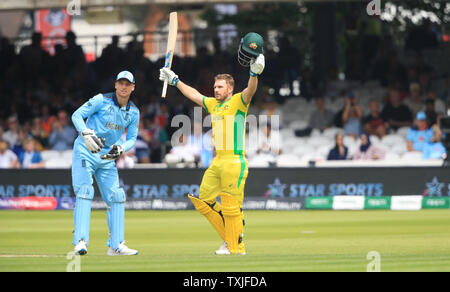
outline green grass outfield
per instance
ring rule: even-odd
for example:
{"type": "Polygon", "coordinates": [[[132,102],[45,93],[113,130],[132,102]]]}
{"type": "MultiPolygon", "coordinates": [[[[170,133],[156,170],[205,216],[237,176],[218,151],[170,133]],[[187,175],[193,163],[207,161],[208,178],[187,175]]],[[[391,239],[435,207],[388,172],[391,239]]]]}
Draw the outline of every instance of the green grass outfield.
{"type": "MultiPolygon", "coordinates": [[[[206,220],[194,211],[126,211],[126,236],[127,244],[141,253],[137,256],[125,257],[108,257],[106,253],[107,227],[105,211],[93,211],[91,222],[91,240],[87,255],[81,258],[81,271],[179,271],[256,272],[339,271],[365,271],[370,261],[366,257],[371,250],[379,253],[381,271],[450,271],[450,210],[393,211],[385,210],[367,211],[246,211],[245,241],[247,246],[247,256],[216,256],[212,253],[220,246],[221,240],[206,220]]],[[[5,211],[0,213],[0,271],[65,271],[70,261],[65,256],[72,251],[72,211],[5,211]]]]}

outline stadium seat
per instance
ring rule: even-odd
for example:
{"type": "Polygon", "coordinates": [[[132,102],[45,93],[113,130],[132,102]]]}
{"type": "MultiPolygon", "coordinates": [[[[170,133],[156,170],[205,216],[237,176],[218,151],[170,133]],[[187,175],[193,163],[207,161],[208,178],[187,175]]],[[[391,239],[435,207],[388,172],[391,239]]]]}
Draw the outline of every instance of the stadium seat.
{"type": "Polygon", "coordinates": [[[281,154],[283,155],[279,155],[276,160],[277,166],[282,167],[297,167],[302,165],[302,161],[295,155],[291,154],[281,154]]]}
{"type": "Polygon", "coordinates": [[[343,141],[344,145],[348,147],[352,146],[353,145],[358,143],[359,142],[352,137],[350,136],[344,136],[343,141]]]}
{"type": "Polygon", "coordinates": [[[289,128],[293,130],[299,130],[304,129],[308,127],[308,122],[304,120],[295,120],[289,124],[289,128]]]}
{"type": "Polygon", "coordinates": [[[66,160],[71,162],[72,161],[73,151],[74,150],[66,150],[61,153],[62,158],[66,160]]]}
{"type": "Polygon", "coordinates": [[[43,160],[46,161],[50,160],[51,159],[62,158],[61,152],[60,151],[52,150],[45,150],[40,152],[41,155],[43,160]]]}
{"type": "Polygon", "coordinates": [[[329,148],[331,148],[333,146],[334,142],[332,139],[322,136],[312,136],[307,140],[307,144],[313,148],[317,149],[317,148],[322,146],[326,146],[329,148]]]}
{"type": "Polygon", "coordinates": [[[408,133],[411,128],[409,127],[403,127],[399,128],[396,132],[396,134],[401,136],[405,138],[407,137],[408,133]]]}
{"type": "Polygon", "coordinates": [[[384,160],[387,161],[397,161],[401,159],[401,156],[397,153],[389,151],[390,152],[386,152],[384,160]]]}
{"type": "Polygon", "coordinates": [[[402,155],[402,160],[405,161],[421,161],[422,159],[422,152],[416,151],[412,152],[407,152],[402,155]]]}
{"type": "Polygon", "coordinates": [[[330,127],[332,128],[328,128],[323,131],[322,136],[333,139],[334,140],[337,133],[342,132],[342,129],[340,128],[334,127],[330,127]]]}
{"type": "Polygon", "coordinates": [[[259,155],[255,155],[253,158],[249,159],[249,166],[254,167],[266,167],[270,164],[268,163],[273,163],[277,160],[276,159],[273,155],[263,154],[257,154],[259,155]]]}
{"type": "Polygon", "coordinates": [[[406,143],[400,143],[391,147],[391,152],[395,153],[399,155],[401,155],[407,152],[408,151],[406,143]]]}
{"type": "Polygon", "coordinates": [[[72,160],[68,161],[62,158],[52,158],[45,161],[45,167],[49,169],[66,169],[71,167],[71,161],[72,160]]]}
{"type": "Polygon", "coordinates": [[[390,134],[385,136],[381,139],[381,143],[389,147],[392,147],[399,144],[404,144],[406,143],[405,138],[400,135],[396,134],[390,134]]]}
{"type": "Polygon", "coordinates": [[[375,135],[371,135],[370,138],[371,143],[375,145],[377,145],[381,144],[381,141],[379,137],[375,135]]]}
{"type": "Polygon", "coordinates": [[[311,153],[315,153],[315,149],[313,147],[306,145],[298,145],[294,147],[291,153],[296,155],[298,157],[302,157],[307,154],[311,153]]]}
{"type": "Polygon", "coordinates": [[[289,138],[295,137],[295,133],[292,129],[288,128],[285,128],[280,130],[280,135],[282,140],[289,138]]]}

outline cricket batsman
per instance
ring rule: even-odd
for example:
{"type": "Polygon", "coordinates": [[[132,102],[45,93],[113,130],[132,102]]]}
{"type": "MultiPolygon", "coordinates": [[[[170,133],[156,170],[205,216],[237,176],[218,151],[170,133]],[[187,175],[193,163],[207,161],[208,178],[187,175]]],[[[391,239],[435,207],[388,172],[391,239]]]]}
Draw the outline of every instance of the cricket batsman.
{"type": "Polygon", "coordinates": [[[111,256],[120,255],[135,255],[139,252],[129,248],[125,245],[124,236],[125,203],[126,197],[125,191],[119,186],[119,179],[115,161],[120,156],[134,147],[136,141],[140,113],[138,109],[130,99],[131,95],[135,88],[135,80],[133,74],[127,71],[122,71],[117,76],[115,83],[115,93],[99,94],[91,98],[73,113],[72,120],[79,134],[74,144],[72,167],[72,182],[76,200],[74,212],[74,227],[73,242],[75,254],[80,255],[86,254],[89,241],[89,234],[92,200],[94,196],[93,177],[94,175],[102,198],[107,203],[107,219],[109,230],[109,239],[107,243],[108,249],[107,254],[111,256]],[[120,139],[125,130],[127,130],[125,143],[120,139]]]}
{"type": "Polygon", "coordinates": [[[207,113],[211,113],[214,144],[216,149],[216,156],[210,166],[205,172],[201,184],[198,198],[191,195],[188,195],[197,210],[207,218],[224,242],[215,254],[245,254],[246,250],[243,241],[244,218],[242,209],[245,182],[248,174],[248,164],[245,154],[245,138],[246,118],[250,102],[257,89],[259,75],[264,71],[265,61],[263,53],[263,39],[258,33],[248,33],[241,40],[238,52],[238,62],[245,67],[250,67],[250,75],[247,87],[242,92],[234,94],[234,78],[228,74],[220,74],[215,76],[214,89],[214,98],[204,96],[195,89],[182,82],[173,71],[165,67],[160,69],[160,80],[165,82],[179,89],[183,95],[205,109],[207,113]],[[221,203],[216,200],[220,195],[221,203]]]}

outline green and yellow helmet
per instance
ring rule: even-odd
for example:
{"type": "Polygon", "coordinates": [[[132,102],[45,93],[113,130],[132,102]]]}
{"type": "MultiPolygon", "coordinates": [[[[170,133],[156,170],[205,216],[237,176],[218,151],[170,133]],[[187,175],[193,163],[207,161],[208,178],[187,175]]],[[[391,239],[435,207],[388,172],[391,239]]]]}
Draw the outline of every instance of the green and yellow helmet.
{"type": "Polygon", "coordinates": [[[250,60],[255,59],[258,55],[263,53],[263,49],[264,41],[260,34],[254,32],[250,32],[241,39],[238,51],[238,60],[241,65],[246,67],[250,66],[250,60]]]}

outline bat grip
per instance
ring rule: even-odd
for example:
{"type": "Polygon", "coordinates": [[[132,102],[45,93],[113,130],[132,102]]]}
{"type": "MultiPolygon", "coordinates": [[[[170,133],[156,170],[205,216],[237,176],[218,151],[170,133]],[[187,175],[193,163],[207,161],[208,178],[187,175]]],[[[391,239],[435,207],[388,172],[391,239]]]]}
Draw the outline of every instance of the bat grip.
{"type": "Polygon", "coordinates": [[[164,81],[162,93],[162,98],[165,98],[166,96],[168,84],[167,80],[165,83],[164,81]]]}

